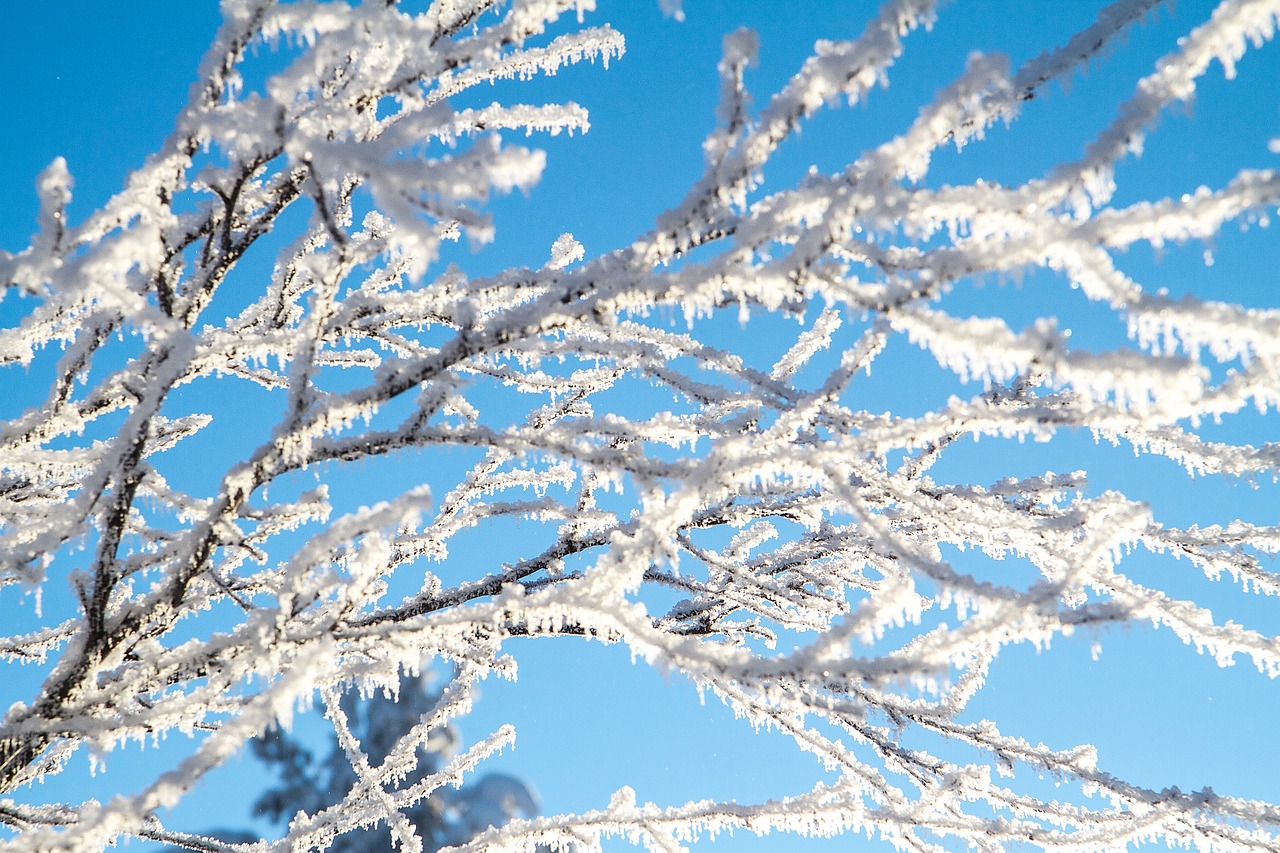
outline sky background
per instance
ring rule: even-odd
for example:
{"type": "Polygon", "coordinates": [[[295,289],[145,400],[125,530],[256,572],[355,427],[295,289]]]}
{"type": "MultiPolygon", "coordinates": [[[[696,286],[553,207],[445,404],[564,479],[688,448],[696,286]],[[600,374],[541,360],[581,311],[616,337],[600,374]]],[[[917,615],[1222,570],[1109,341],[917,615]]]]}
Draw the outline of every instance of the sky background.
{"type": "MultiPolygon", "coordinates": [[[[719,88],[715,68],[723,35],[744,24],[760,33],[760,63],[747,77],[758,104],[784,83],[819,39],[855,36],[876,8],[863,0],[686,2],[683,23],[663,18],[656,0],[602,1],[588,23],[609,22],[627,36],[627,54],[605,68],[583,64],[520,90],[522,98],[578,101],[592,112],[589,134],[529,140],[550,153],[544,180],[534,191],[493,202],[498,241],[478,254],[464,244],[447,257],[475,276],[518,265],[541,266],[556,236],[570,230],[592,255],[627,244],[679,198],[702,171],[701,140],[711,128],[719,88]]],[[[525,777],[540,791],[545,813],[601,808],[623,783],[662,806],[715,796],[746,802],[804,792],[823,774],[815,762],[778,735],[759,733],[679,678],[632,664],[626,649],[570,640],[510,645],[521,665],[518,684],[488,682],[475,712],[460,724],[469,743],[508,721],[518,726],[517,748],[484,767],[525,777]]],[[[1171,634],[1135,629],[1005,650],[967,717],[997,719],[1006,732],[1061,748],[1088,741],[1099,747],[1101,767],[1139,785],[1196,788],[1279,801],[1280,685],[1258,674],[1246,660],[1227,670],[1189,651],[1171,634]]],[[[34,176],[56,156],[65,156],[76,183],[70,218],[77,222],[105,201],[168,133],[219,20],[214,1],[63,0],[6,9],[7,46],[0,56],[0,249],[21,250],[35,227],[34,176]]],[[[811,166],[830,172],[903,129],[934,93],[961,72],[970,50],[1005,52],[1016,66],[1092,22],[1096,4],[1050,0],[959,0],[945,5],[932,31],[912,35],[885,88],[858,106],[823,112],[765,173],[771,187],[789,186],[811,166]]],[[[993,180],[1018,183],[1077,157],[1143,73],[1213,6],[1203,0],[1179,0],[1175,15],[1164,9],[1066,87],[1054,85],[1009,128],[993,128],[985,141],[938,156],[929,183],[993,180]]],[[[1280,135],[1280,51],[1269,48],[1247,55],[1230,85],[1216,66],[1204,77],[1194,109],[1165,116],[1141,159],[1121,165],[1116,204],[1221,186],[1242,167],[1275,168],[1266,141],[1280,135]]],[[[1215,478],[1190,480],[1168,460],[1137,459],[1128,447],[1095,446],[1090,436],[1062,436],[1046,447],[984,441],[952,447],[935,473],[962,483],[1083,468],[1151,505],[1168,524],[1280,521],[1280,489],[1215,478]]],[[[1146,286],[1265,307],[1280,307],[1280,247],[1274,229],[1228,227],[1213,244],[1131,250],[1120,265],[1146,286]]],[[[1060,283],[1029,276],[1024,282],[974,281],[946,298],[950,310],[998,313],[1018,329],[1045,312],[1058,315],[1078,346],[1101,349],[1124,344],[1124,327],[1060,283]]],[[[1122,566],[1177,595],[1211,601],[1215,613],[1272,635],[1280,632],[1275,601],[1236,594],[1228,580],[1212,585],[1187,564],[1148,558],[1122,566]]],[[[900,345],[865,384],[869,410],[909,413],[929,408],[956,391],[927,356],[900,345]]],[[[173,819],[185,829],[247,826],[259,766],[247,757],[214,775],[173,819]]],[[[128,782],[140,752],[134,747],[108,756],[108,772],[86,783],[79,762],[55,782],[72,799],[128,782]]],[[[1280,438],[1277,419],[1247,413],[1206,429],[1225,439],[1262,443],[1280,438]]],[[[28,405],[40,376],[11,370],[0,373],[0,414],[28,405]]],[[[29,602],[0,595],[0,621],[30,619],[29,602]]],[[[0,685],[0,704],[26,697],[39,675],[0,685]]],[[[795,841],[738,839],[732,849],[785,849],[795,841]]],[[[847,837],[831,847],[880,850],[888,845],[847,837]]],[[[366,470],[345,487],[347,500],[360,502],[360,480],[381,475],[366,470]]],[[[0,302],[0,319],[10,322],[16,307],[0,302]]]]}

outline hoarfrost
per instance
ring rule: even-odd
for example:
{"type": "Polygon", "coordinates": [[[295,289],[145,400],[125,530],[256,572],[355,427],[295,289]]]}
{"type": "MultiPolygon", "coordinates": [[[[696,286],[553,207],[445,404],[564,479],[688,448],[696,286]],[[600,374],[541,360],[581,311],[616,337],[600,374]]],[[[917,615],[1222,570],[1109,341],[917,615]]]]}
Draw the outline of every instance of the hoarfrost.
{"type": "Polygon", "coordinates": [[[0,792],[65,770],[68,755],[176,732],[195,733],[192,754],[105,804],[44,802],[41,789],[0,801],[1,851],[96,851],[132,837],[221,852],[339,848],[374,827],[408,851],[423,845],[411,819],[515,738],[506,727],[443,762],[440,749],[486,676],[515,676],[508,640],[570,637],[626,644],[637,661],[682,676],[756,726],[780,732],[833,773],[804,794],[751,805],[709,801],[657,806],[624,787],[597,811],[541,818],[522,783],[492,775],[452,843],[462,850],[595,849],[614,836],[662,850],[723,832],[866,833],[901,847],[1116,849],[1153,840],[1203,849],[1269,850],[1280,844],[1277,806],[1200,791],[1150,790],[1116,777],[1088,744],[1060,749],[1009,735],[968,710],[1004,651],[1083,633],[1105,646],[1110,627],[1149,624],[1224,665],[1245,659],[1265,677],[1280,676],[1280,638],[1138,579],[1136,554],[1237,584],[1243,595],[1280,595],[1280,531],[1271,521],[1215,520],[1179,527],[1095,471],[1009,473],[995,457],[988,480],[949,482],[944,474],[966,436],[1048,443],[1089,434],[1187,471],[1275,484],[1280,446],[1216,438],[1201,425],[1246,409],[1280,408],[1280,312],[1197,296],[1174,299],[1121,271],[1121,251],[1206,239],[1280,205],[1275,169],[1243,169],[1223,185],[1118,205],[1117,168],[1216,62],[1230,78],[1247,52],[1272,48],[1280,2],[1223,2],[1158,62],[1078,159],[1021,184],[940,184],[931,173],[942,146],[977,146],[994,125],[1016,120],[1048,86],[1103,58],[1159,2],[1118,0],[1061,45],[1014,69],[1003,57],[978,55],[909,122],[831,175],[813,170],[790,187],[768,182],[776,153],[816,112],[863,100],[936,13],[929,0],[888,0],[855,39],[823,41],[776,93],[754,102],[744,80],[759,39],[743,29],[726,37],[703,177],[627,247],[595,255],[566,232],[539,259],[488,277],[438,267],[441,243],[465,235],[479,248],[494,234],[484,207],[493,194],[535,187],[547,155],[505,139],[588,131],[588,111],[575,103],[461,105],[483,83],[526,80],[623,53],[621,33],[556,20],[593,11],[585,0],[320,3],[225,0],[223,22],[173,134],[110,202],[78,224],[67,220],[72,178],[58,159],[36,180],[41,213],[28,249],[0,257],[0,285],[22,314],[0,331],[0,368],[49,367],[49,387],[30,387],[26,409],[0,424],[0,581],[54,601],[73,589],[74,617],[0,636],[4,665],[52,660],[44,684],[0,720],[0,792]],[[195,795],[202,777],[319,702],[333,731],[340,791],[301,810],[279,839],[242,845],[165,828],[156,811],[195,795]],[[1111,350],[1075,346],[1061,317],[1011,323],[994,296],[984,317],[954,311],[947,293],[974,280],[1035,275],[1117,322],[1111,350]],[[897,354],[916,348],[937,363],[946,394],[909,382],[896,413],[863,392],[897,354]],[[452,673],[431,709],[376,698],[440,663],[452,673]],[[224,425],[246,444],[220,458],[216,484],[192,485],[188,461],[224,425]],[[404,713],[385,744],[359,725],[354,696],[404,713]],[[1097,799],[1078,805],[1023,792],[1017,783],[1040,772],[1097,799]],[[523,524],[504,556],[468,551],[466,530],[489,538],[513,520],[523,524]],[[248,65],[284,44],[290,61],[255,89],[248,65]],[[342,504],[341,475],[373,469],[363,507],[342,504]],[[271,275],[237,274],[262,246],[278,252],[271,275]],[[290,242],[265,238],[299,208],[311,217],[290,242]],[[968,760],[929,754],[915,736],[943,738],[968,760]],[[229,288],[246,307],[221,322],[211,312],[229,288]],[[308,488],[303,470],[332,482],[308,488]]]}

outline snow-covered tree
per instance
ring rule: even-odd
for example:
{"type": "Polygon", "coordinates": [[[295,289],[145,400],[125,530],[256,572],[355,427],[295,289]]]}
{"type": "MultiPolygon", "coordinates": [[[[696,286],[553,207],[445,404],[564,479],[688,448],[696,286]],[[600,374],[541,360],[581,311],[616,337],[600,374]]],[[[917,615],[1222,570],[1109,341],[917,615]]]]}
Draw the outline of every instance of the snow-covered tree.
{"type": "MultiPolygon", "coordinates": [[[[339,698],[338,707],[345,716],[346,730],[329,737],[321,755],[296,734],[274,726],[250,742],[250,751],[276,778],[258,795],[252,805],[253,814],[278,824],[287,822],[299,813],[313,814],[340,804],[360,783],[349,753],[353,737],[368,764],[381,765],[395,747],[425,716],[430,716],[443,697],[431,688],[428,676],[403,676],[398,687],[363,698],[355,687],[349,687],[339,698]]],[[[400,810],[427,851],[466,842],[491,827],[503,826],[513,818],[538,815],[537,797],[525,782],[502,773],[485,773],[461,786],[440,789],[400,810]]],[[[414,772],[399,783],[402,789],[440,771],[457,750],[461,737],[454,726],[442,725],[418,745],[414,772]]],[[[377,824],[337,836],[329,850],[346,853],[392,849],[387,825],[377,824]]],[[[219,827],[204,833],[222,842],[252,843],[259,839],[252,831],[219,827]]],[[[181,850],[181,846],[170,846],[167,853],[181,850]]]]}
{"type": "MultiPolygon", "coordinates": [[[[299,810],[311,815],[341,803],[361,782],[351,759],[349,740],[341,736],[332,738],[327,755],[319,757],[289,733],[275,727],[250,743],[253,754],[277,772],[280,782],[260,795],[254,805],[254,812],[278,822],[292,818],[299,810]]],[[[532,817],[538,813],[537,799],[525,783],[504,774],[488,773],[462,787],[441,789],[401,810],[428,850],[466,842],[488,828],[505,825],[512,817],[532,817]]],[[[430,716],[442,697],[430,689],[424,676],[402,678],[396,690],[361,700],[356,688],[348,688],[339,700],[339,708],[346,717],[349,733],[355,737],[365,761],[379,766],[423,717],[430,716]]],[[[419,744],[415,781],[439,771],[456,751],[459,736],[452,727],[440,726],[419,744]]],[[[381,825],[339,836],[329,849],[343,853],[391,849],[387,828],[381,825]]]]}
{"type": "Polygon", "coordinates": [[[1108,849],[1154,839],[1205,849],[1277,849],[1280,806],[1201,790],[1151,789],[1113,775],[1089,746],[1039,745],[969,711],[995,662],[1010,649],[1089,631],[1104,648],[1118,626],[1155,626],[1225,664],[1244,657],[1267,678],[1280,672],[1276,625],[1242,626],[1160,585],[1186,569],[1239,583],[1242,598],[1280,592],[1267,560],[1280,546],[1277,519],[1173,524],[1082,460],[1067,473],[1009,471],[997,449],[980,472],[948,463],[980,436],[994,449],[1024,439],[1071,451],[1081,433],[1184,468],[1188,486],[1207,473],[1256,482],[1272,498],[1280,448],[1221,438],[1216,421],[1280,406],[1280,312],[1191,293],[1177,298],[1124,272],[1121,252],[1213,238],[1234,222],[1260,222],[1280,201],[1280,173],[1263,168],[1181,196],[1123,201],[1115,177],[1167,111],[1189,101],[1203,76],[1273,39],[1280,0],[1225,0],[1174,43],[1079,157],[1025,182],[939,182],[930,169],[946,147],[973,144],[1108,52],[1162,2],[1122,0],[1101,7],[1094,24],[1019,67],[979,54],[910,121],[833,172],[769,182],[778,152],[821,112],[865,100],[937,10],[930,0],[888,0],[853,38],[822,42],[775,94],[747,97],[757,41],[747,30],[725,37],[716,128],[705,140],[705,175],[626,248],[592,256],[567,232],[537,262],[484,277],[439,261],[445,240],[489,241],[488,196],[536,185],[545,157],[507,137],[586,131],[584,107],[487,101],[567,64],[621,55],[623,35],[585,20],[592,0],[370,0],[362,3],[223,0],[223,21],[172,136],[98,213],[70,222],[71,175],[60,160],[39,176],[39,227],[26,250],[0,258],[2,294],[22,309],[0,335],[4,382],[24,382],[30,406],[0,424],[0,579],[11,611],[41,615],[44,627],[0,637],[6,662],[46,661],[44,682],[0,720],[0,851],[94,851],[133,837],[209,851],[327,850],[370,828],[401,849],[421,850],[413,813],[515,737],[506,727],[437,766],[433,747],[489,675],[518,676],[506,641],[569,636],[627,646],[639,661],[676,674],[819,759],[811,792],[761,803],[643,804],[626,788],[594,812],[517,819],[461,843],[462,850],[591,849],[619,835],[661,850],[719,832],[868,833],[906,850],[949,846],[1108,849]],[[341,748],[342,796],[316,799],[277,839],[242,844],[183,833],[161,819],[209,773],[318,702],[341,748]],[[80,749],[96,754],[185,732],[192,749],[108,802],[51,800],[31,783],[60,772],[80,749]],[[1073,342],[1071,316],[1006,317],[1007,290],[985,289],[981,316],[951,296],[986,278],[1022,278],[1047,291],[1074,291],[1083,316],[1114,322],[1129,337],[1104,350],[1073,342]],[[453,678],[389,745],[353,723],[352,690],[373,699],[439,663],[453,678]],[[866,389],[901,350],[928,352],[946,383],[894,412],[866,389]],[[335,484],[385,461],[410,474],[354,505],[335,484]],[[514,519],[524,520],[518,537],[476,544],[514,519]],[[1063,785],[1054,796],[1027,782],[1044,773],[1063,785]]]}

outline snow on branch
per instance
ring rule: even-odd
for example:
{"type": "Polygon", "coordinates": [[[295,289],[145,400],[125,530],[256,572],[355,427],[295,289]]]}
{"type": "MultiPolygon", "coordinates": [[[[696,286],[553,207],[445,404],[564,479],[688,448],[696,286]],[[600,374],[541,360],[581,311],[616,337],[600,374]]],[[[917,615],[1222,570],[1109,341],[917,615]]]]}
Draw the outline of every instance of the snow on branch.
{"type": "Polygon", "coordinates": [[[1247,51],[1272,50],[1280,2],[1227,0],[1162,58],[1076,160],[1021,183],[936,178],[942,146],[976,146],[1059,82],[1106,56],[1160,2],[1116,0],[1081,31],[1020,66],[978,54],[909,121],[832,173],[771,183],[775,156],[818,112],[865,100],[939,14],[928,0],[889,0],[854,39],[820,42],[778,91],[754,102],[748,86],[761,44],[745,29],[726,36],[703,176],[625,248],[595,255],[567,231],[527,262],[484,277],[441,262],[442,245],[467,234],[478,251],[495,233],[485,207],[494,194],[536,188],[548,155],[507,141],[588,131],[588,110],[576,103],[477,102],[480,84],[537,95],[537,79],[584,60],[606,67],[625,47],[616,29],[583,23],[591,0],[436,0],[432,3],[223,0],[223,21],[171,137],[97,213],[69,222],[72,176],[60,158],[38,177],[39,217],[28,249],[0,257],[0,297],[17,303],[0,332],[0,368],[50,379],[22,384],[23,406],[0,423],[0,591],[17,617],[0,638],[0,665],[43,665],[41,683],[0,718],[0,852],[97,851],[134,837],[201,851],[334,850],[376,830],[400,850],[598,850],[612,837],[664,851],[725,832],[867,833],[899,848],[1117,849],[1153,841],[1213,850],[1273,850],[1280,844],[1280,806],[1221,794],[1141,787],[1112,774],[1089,744],[1044,745],[970,711],[1004,652],[1085,635],[1104,647],[1121,627],[1149,626],[1224,665],[1247,660],[1263,678],[1280,675],[1275,624],[1240,625],[1144,569],[1153,559],[1247,598],[1280,593],[1280,527],[1233,507],[1202,507],[1189,525],[1164,517],[1137,477],[1115,484],[1107,463],[1073,456],[1078,437],[1121,445],[1191,483],[1209,472],[1275,490],[1280,447],[1209,427],[1250,408],[1270,418],[1280,406],[1280,312],[1202,293],[1174,298],[1121,261],[1123,251],[1208,239],[1280,206],[1280,174],[1262,167],[1181,195],[1115,204],[1119,166],[1216,61],[1230,78],[1247,51]],[[625,644],[638,661],[685,680],[816,759],[812,790],[751,805],[714,801],[640,805],[630,788],[584,813],[534,818],[532,794],[504,776],[485,787],[495,802],[433,835],[452,788],[516,736],[505,726],[446,762],[436,749],[486,677],[519,674],[508,641],[559,637],[625,644]],[[333,735],[333,797],[307,800],[279,838],[230,842],[161,825],[163,811],[194,795],[202,778],[318,704],[333,735]],[[190,738],[190,753],[107,802],[59,802],[31,782],[63,772],[78,751],[103,759],[128,741],[146,747],[170,732],[190,738]],[[455,674],[432,707],[413,705],[378,749],[354,706],[440,667],[455,674]],[[1024,277],[1052,292],[1027,320],[989,289],[976,313],[952,295],[985,280],[1024,277]],[[1067,474],[1006,466],[1003,447],[1064,447],[1067,474]],[[1116,323],[1106,344],[1073,341],[1067,306],[1116,323]],[[961,448],[980,438],[995,448],[975,475],[961,448]],[[1046,797],[1035,776],[1048,773],[1071,793],[1046,797]]]}

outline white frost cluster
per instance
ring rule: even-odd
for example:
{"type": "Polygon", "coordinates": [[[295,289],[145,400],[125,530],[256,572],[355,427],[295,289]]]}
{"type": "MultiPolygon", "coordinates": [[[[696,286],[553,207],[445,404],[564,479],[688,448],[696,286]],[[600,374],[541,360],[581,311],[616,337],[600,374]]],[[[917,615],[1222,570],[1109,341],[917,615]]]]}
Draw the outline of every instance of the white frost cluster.
{"type": "Polygon", "coordinates": [[[482,831],[461,850],[587,850],[617,836],[663,851],[717,832],[872,833],[903,849],[1114,848],[1155,840],[1206,850],[1280,848],[1280,807],[1201,791],[1149,790],[1108,774],[1087,745],[1063,751],[1010,736],[966,711],[1004,648],[1117,625],[1155,624],[1226,664],[1243,657],[1268,676],[1280,675],[1280,641],[1129,576],[1133,551],[1181,559],[1260,595],[1280,592],[1266,560],[1280,549],[1280,528],[1241,522],[1177,528],[1117,491],[1091,491],[1086,471],[955,485],[932,475],[962,437],[1036,440],[1082,432],[1206,473],[1270,481],[1280,472],[1278,447],[1211,442],[1199,425],[1246,408],[1280,408],[1280,311],[1163,295],[1124,275],[1114,259],[1125,248],[1201,239],[1280,203],[1280,175],[1247,170],[1218,189],[1113,206],[1116,167],[1215,60],[1227,68],[1274,36],[1280,1],[1226,2],[1161,61],[1079,160],[1021,185],[929,183],[934,154],[1011,120],[1045,88],[1100,58],[1159,2],[1116,0],[1077,36],[1017,69],[980,57],[906,128],[836,172],[777,189],[763,182],[771,157],[815,112],[864,98],[936,10],[931,0],[888,0],[858,38],[822,43],[779,92],[753,107],[744,70],[756,60],[756,37],[741,31],[725,40],[718,127],[705,141],[706,174],[629,247],[593,257],[568,233],[531,266],[480,278],[437,264],[441,240],[490,238],[485,199],[538,182],[544,153],[506,143],[505,136],[587,130],[579,105],[472,104],[473,89],[622,53],[622,36],[605,25],[552,35],[595,4],[581,0],[320,3],[223,0],[224,20],[173,135],[108,204],[79,224],[66,221],[72,181],[61,159],[39,177],[39,227],[26,251],[0,257],[0,295],[27,310],[0,333],[0,367],[49,366],[52,382],[0,427],[0,583],[55,599],[73,589],[74,613],[0,637],[5,662],[52,661],[43,685],[0,718],[0,853],[96,851],[133,837],[221,853],[326,849],[345,834],[385,825],[402,849],[417,849],[405,814],[513,740],[504,728],[434,772],[419,775],[417,748],[468,708],[480,679],[515,674],[507,639],[570,636],[626,644],[639,660],[686,677],[756,724],[781,731],[839,775],[798,797],[762,803],[640,804],[627,788],[596,812],[517,820],[482,831]],[[162,825],[157,813],[190,795],[203,776],[322,696],[355,779],[341,803],[296,816],[283,837],[250,844],[187,835],[162,825]],[[1076,348],[1050,316],[1015,330],[1001,317],[952,314],[943,297],[960,281],[1030,272],[1051,274],[1129,329],[1134,345],[1105,353],[1076,348]],[[133,792],[105,802],[42,802],[30,782],[59,771],[74,750],[104,751],[176,730],[193,736],[193,752],[133,792]],[[353,688],[372,694],[440,662],[454,667],[442,704],[372,763],[333,698],[353,688]],[[913,412],[882,412],[858,385],[895,348],[922,347],[967,390],[913,412]],[[209,484],[190,477],[182,453],[228,418],[227,394],[249,386],[273,422],[209,484]],[[387,490],[372,507],[344,507],[323,479],[384,461],[421,468],[429,486],[387,490]],[[779,348],[722,345],[707,321],[772,318],[794,338],[779,348]],[[512,557],[460,556],[469,529],[497,529],[514,518],[525,523],[512,557]],[[1034,796],[997,777],[1045,773],[1096,797],[1086,806],[1034,796]],[[949,554],[973,552],[1029,570],[997,582],[949,554]],[[916,733],[950,740],[976,758],[958,763],[910,745],[916,733]],[[290,60],[256,89],[241,70],[261,54],[290,60]],[[289,242],[268,235],[299,208],[311,219],[289,242]],[[275,253],[274,273],[243,272],[263,252],[275,253]]]}

